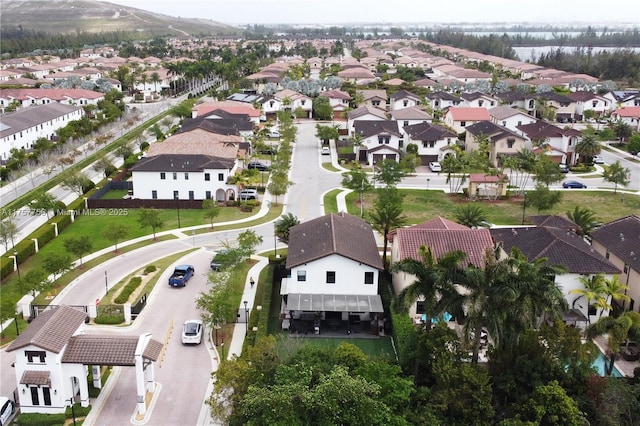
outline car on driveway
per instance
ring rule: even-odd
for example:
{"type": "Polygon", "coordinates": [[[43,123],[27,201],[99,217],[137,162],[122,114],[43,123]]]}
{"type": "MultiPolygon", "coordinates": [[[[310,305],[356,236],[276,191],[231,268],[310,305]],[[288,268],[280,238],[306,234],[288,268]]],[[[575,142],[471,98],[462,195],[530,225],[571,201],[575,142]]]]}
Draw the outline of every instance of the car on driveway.
{"type": "Polygon", "coordinates": [[[222,249],[215,254],[211,261],[210,265],[212,270],[215,271],[219,271],[223,266],[228,259],[228,255],[229,251],[228,249],[222,249]]]}
{"type": "Polygon", "coordinates": [[[277,130],[271,130],[268,134],[269,138],[280,138],[280,132],[277,130]]]}
{"type": "Polygon", "coordinates": [[[0,397],[0,425],[4,426],[9,424],[10,419],[15,410],[15,405],[13,401],[6,397],[0,397]]]}
{"type": "Polygon", "coordinates": [[[188,320],[184,322],[182,332],[182,345],[193,344],[197,345],[202,342],[203,328],[203,322],[200,320],[188,320]]]}
{"type": "Polygon", "coordinates": [[[429,165],[429,169],[433,172],[441,172],[442,169],[440,163],[438,162],[430,162],[429,165]]]}
{"type": "Polygon", "coordinates": [[[261,171],[267,171],[269,170],[269,166],[261,162],[257,161],[252,161],[254,162],[250,162],[246,165],[247,169],[255,169],[261,171]]]}
{"type": "Polygon", "coordinates": [[[603,157],[598,155],[596,156],[594,156],[592,160],[594,164],[605,164],[605,161],[603,157]]]}
{"type": "Polygon", "coordinates": [[[329,155],[331,154],[330,149],[329,147],[325,146],[323,148],[322,146],[321,153],[323,155],[329,155]]]}
{"type": "Polygon", "coordinates": [[[577,181],[566,181],[562,183],[563,188],[587,188],[587,185],[577,181]]]}
{"type": "Polygon", "coordinates": [[[258,194],[256,189],[244,189],[244,190],[239,191],[238,198],[243,201],[251,200],[255,200],[258,198],[258,194]]]}
{"type": "Polygon", "coordinates": [[[569,173],[570,169],[566,164],[562,163],[558,165],[559,166],[561,173],[569,173]]]}

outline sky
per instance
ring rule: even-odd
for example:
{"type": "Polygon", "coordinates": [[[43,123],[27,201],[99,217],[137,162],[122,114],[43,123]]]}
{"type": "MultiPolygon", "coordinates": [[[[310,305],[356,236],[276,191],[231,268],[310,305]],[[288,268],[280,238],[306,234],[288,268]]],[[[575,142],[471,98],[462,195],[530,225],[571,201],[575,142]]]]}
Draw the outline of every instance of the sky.
{"type": "Polygon", "coordinates": [[[450,1],[406,0],[201,0],[105,0],[109,2],[184,18],[203,18],[230,24],[261,24],[293,23],[308,24],[357,23],[446,23],[477,22],[481,23],[500,22],[561,23],[586,22],[603,26],[612,23],[627,23],[640,28],[640,9],[635,0],[609,0],[605,2],[578,0],[456,0],[450,1]]]}

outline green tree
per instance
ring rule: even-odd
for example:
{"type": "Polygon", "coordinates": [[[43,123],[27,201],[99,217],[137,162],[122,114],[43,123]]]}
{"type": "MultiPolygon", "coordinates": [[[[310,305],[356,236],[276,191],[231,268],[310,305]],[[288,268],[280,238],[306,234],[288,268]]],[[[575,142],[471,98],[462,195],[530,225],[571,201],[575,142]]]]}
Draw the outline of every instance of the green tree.
{"type": "Polygon", "coordinates": [[[608,361],[605,365],[605,374],[609,377],[612,373],[615,361],[620,353],[622,345],[629,339],[637,340],[640,335],[640,313],[632,311],[626,311],[616,318],[609,316],[603,316],[595,323],[588,326],[586,330],[586,337],[592,340],[599,336],[607,335],[607,345],[608,349],[607,354],[608,361]]]}
{"type": "Polygon", "coordinates": [[[316,124],[316,136],[321,140],[323,144],[328,142],[330,139],[337,140],[339,135],[338,127],[334,126],[330,126],[318,124],[316,124]]]}
{"type": "Polygon", "coordinates": [[[151,208],[140,208],[138,214],[139,212],[138,222],[141,228],[151,227],[153,235],[153,239],[156,240],[156,229],[161,228],[164,224],[164,222],[160,216],[160,212],[158,210],[151,208]]]}
{"type": "Polygon", "coordinates": [[[406,218],[403,214],[402,197],[397,189],[393,186],[379,189],[374,205],[373,211],[369,213],[370,221],[373,228],[375,230],[383,236],[383,253],[382,258],[385,268],[389,267],[386,262],[388,245],[388,234],[393,230],[406,224],[406,218]]]}
{"type": "Polygon", "coordinates": [[[637,133],[632,136],[631,136],[627,145],[627,149],[630,154],[635,155],[640,152],[640,133],[637,133]]]}
{"type": "Polygon", "coordinates": [[[534,190],[527,193],[526,200],[526,206],[532,206],[536,208],[538,212],[551,209],[554,206],[559,203],[562,197],[561,193],[557,191],[551,191],[547,186],[542,183],[537,183],[534,190]]]}
{"type": "Polygon", "coordinates": [[[126,225],[119,223],[112,222],[107,225],[102,232],[103,236],[114,243],[115,247],[115,252],[118,253],[118,242],[122,240],[128,233],[128,229],[126,225]]]}
{"type": "Polygon", "coordinates": [[[292,183],[288,178],[286,174],[273,173],[270,182],[267,187],[268,192],[275,197],[274,205],[278,205],[278,197],[285,194],[292,183]]]}
{"type": "Polygon", "coordinates": [[[540,426],[583,426],[587,423],[575,400],[568,395],[555,379],[550,383],[538,386],[528,400],[523,410],[522,416],[522,420],[527,421],[540,426]]]}
{"type": "Polygon", "coordinates": [[[544,154],[539,155],[534,171],[535,173],[535,179],[537,183],[541,183],[548,187],[550,185],[562,181],[564,177],[557,163],[553,162],[550,157],[544,154]]]}
{"type": "Polygon", "coordinates": [[[328,98],[324,96],[318,96],[313,99],[312,105],[314,116],[317,120],[326,121],[331,120],[333,116],[333,109],[330,104],[328,98]]]}
{"type": "Polygon", "coordinates": [[[29,293],[34,297],[39,293],[45,291],[51,287],[52,283],[48,279],[47,272],[41,268],[35,268],[28,271],[25,275],[23,279],[23,284],[29,293]]]}
{"type": "Polygon", "coordinates": [[[457,207],[454,213],[457,222],[470,228],[478,228],[482,227],[486,224],[487,220],[486,214],[483,208],[476,204],[468,203],[457,207]]]}
{"type": "Polygon", "coordinates": [[[583,133],[582,137],[575,147],[575,151],[582,157],[585,163],[592,161],[593,157],[597,155],[601,152],[601,146],[596,137],[594,133],[583,133]]]}
{"type": "Polygon", "coordinates": [[[614,124],[613,130],[616,136],[620,141],[622,143],[624,143],[625,139],[631,136],[632,136],[633,132],[631,126],[623,121],[619,121],[614,124]]]}
{"type": "Polygon", "coordinates": [[[575,305],[576,301],[581,298],[585,299],[588,306],[588,312],[587,319],[590,324],[591,320],[591,310],[594,309],[596,313],[600,310],[600,317],[602,312],[610,310],[611,306],[607,297],[607,290],[604,275],[602,274],[592,274],[594,275],[580,276],[579,280],[583,288],[570,289],[569,294],[577,294],[578,298],[573,300],[572,305],[575,305]]]}
{"type": "Polygon", "coordinates": [[[73,236],[69,237],[64,240],[63,244],[66,250],[72,254],[79,257],[80,261],[81,268],[83,264],[83,256],[88,253],[92,250],[92,240],[90,236],[86,235],[80,235],[78,236],[73,236]]]}
{"type": "Polygon", "coordinates": [[[90,184],[90,179],[81,172],[72,174],[65,178],[61,183],[61,187],[68,190],[72,191],[78,195],[78,196],[82,196],[84,194],[85,190],[90,184]]]}
{"type": "Polygon", "coordinates": [[[300,220],[296,216],[291,213],[286,213],[277,220],[274,225],[274,231],[276,236],[279,241],[283,243],[288,244],[289,240],[289,233],[291,228],[296,225],[300,224],[300,220]]]}
{"type": "Polygon", "coordinates": [[[72,265],[70,258],[66,253],[53,252],[44,256],[42,260],[42,266],[45,271],[53,275],[55,280],[57,275],[62,274],[70,269],[72,265]]]}
{"type": "Polygon", "coordinates": [[[576,206],[573,211],[566,212],[567,217],[573,222],[577,225],[576,233],[581,236],[589,235],[592,230],[598,225],[599,221],[597,220],[595,212],[586,208],[580,206],[576,206]]]}
{"type": "Polygon", "coordinates": [[[414,153],[407,153],[402,157],[401,161],[401,165],[404,170],[408,173],[415,173],[417,168],[420,164],[421,161],[418,155],[414,153]]]}
{"type": "Polygon", "coordinates": [[[614,189],[614,195],[617,191],[617,186],[620,185],[626,187],[630,182],[630,170],[622,166],[619,160],[616,161],[603,171],[603,179],[608,182],[615,184],[614,189]]]}
{"type": "Polygon", "coordinates": [[[215,218],[219,216],[221,209],[216,200],[212,199],[204,199],[202,206],[204,213],[204,217],[210,221],[210,225],[213,230],[213,225],[215,218]]]}
{"type": "Polygon", "coordinates": [[[43,212],[45,213],[48,221],[50,212],[56,208],[57,204],[57,199],[53,195],[49,193],[44,191],[39,191],[34,197],[31,203],[28,205],[30,210],[35,214],[40,214],[43,212]]]}
{"type": "Polygon", "coordinates": [[[103,173],[106,179],[115,169],[115,167],[106,156],[102,156],[92,165],[92,169],[97,172],[103,173]]]}
{"type": "Polygon", "coordinates": [[[375,167],[376,171],[375,175],[374,180],[383,184],[387,187],[394,187],[403,180],[402,179],[407,175],[406,174],[399,163],[395,161],[389,159],[385,159],[377,163],[375,167]]]}
{"type": "Polygon", "coordinates": [[[343,187],[359,192],[359,198],[361,217],[364,217],[364,204],[363,197],[364,193],[371,191],[373,189],[373,185],[369,181],[367,174],[362,168],[358,166],[342,174],[343,177],[342,182],[343,187]]]}
{"type": "Polygon", "coordinates": [[[5,247],[5,251],[9,251],[9,244],[15,247],[15,239],[18,234],[19,229],[15,221],[15,217],[9,216],[0,221],[0,240],[5,247]]]}

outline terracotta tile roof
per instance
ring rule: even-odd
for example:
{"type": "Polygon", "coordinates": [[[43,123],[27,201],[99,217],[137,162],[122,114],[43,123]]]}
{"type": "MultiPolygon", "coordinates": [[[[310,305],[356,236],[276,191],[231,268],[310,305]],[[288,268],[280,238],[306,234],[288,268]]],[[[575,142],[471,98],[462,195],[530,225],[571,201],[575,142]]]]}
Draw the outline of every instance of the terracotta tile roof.
{"type": "Polygon", "coordinates": [[[49,371],[25,370],[23,373],[19,383],[21,384],[43,386],[51,386],[50,373],[49,371]]]}
{"type": "Polygon", "coordinates": [[[596,252],[593,248],[574,232],[559,228],[543,227],[527,227],[523,228],[494,228],[490,230],[491,234],[495,241],[503,243],[504,250],[509,253],[513,247],[517,247],[531,260],[542,258],[547,258],[547,262],[552,265],[560,265],[565,267],[569,273],[582,274],[595,274],[599,273],[610,274],[620,274],[620,270],[603,256],[596,252]]]}
{"type": "Polygon", "coordinates": [[[212,133],[203,129],[197,128],[187,132],[175,134],[162,142],[151,144],[147,153],[147,157],[165,154],[180,154],[203,155],[211,156],[230,159],[235,159],[238,153],[239,145],[242,141],[242,137],[234,135],[224,135],[216,133],[212,133]]]}
{"type": "Polygon", "coordinates": [[[628,107],[620,108],[615,110],[614,113],[618,114],[620,117],[639,118],[640,116],[640,106],[636,106],[632,107],[628,107]]]}
{"type": "Polygon", "coordinates": [[[348,119],[352,120],[359,117],[369,114],[379,117],[384,120],[386,120],[385,114],[382,110],[372,107],[368,105],[364,105],[359,107],[348,112],[348,119]]]}
{"type": "Polygon", "coordinates": [[[578,227],[574,222],[565,217],[556,215],[537,215],[535,216],[528,216],[529,220],[539,227],[544,226],[557,228],[574,230],[578,227]]]}
{"type": "Polygon", "coordinates": [[[412,107],[403,108],[391,111],[390,114],[391,117],[396,120],[431,120],[434,118],[420,107],[414,106],[412,107]]]}
{"type": "Polygon", "coordinates": [[[631,215],[605,224],[590,233],[593,241],[597,241],[635,270],[640,272],[640,216],[636,215],[631,215]]]}
{"type": "Polygon", "coordinates": [[[32,98],[37,99],[47,98],[59,101],[63,101],[69,99],[79,99],[83,98],[90,99],[100,99],[104,97],[104,93],[94,91],[85,89],[63,89],[53,88],[49,89],[37,88],[19,88],[15,89],[2,89],[0,92],[2,97],[7,98],[11,98],[21,100],[27,100],[32,98]]]}
{"type": "Polygon", "coordinates": [[[564,129],[543,121],[537,121],[539,122],[517,126],[515,127],[524,133],[528,138],[533,140],[550,138],[554,138],[566,136],[579,136],[581,132],[574,129],[564,129]]]}
{"type": "Polygon", "coordinates": [[[196,112],[196,116],[200,116],[216,110],[221,109],[234,114],[245,114],[251,117],[260,117],[260,111],[245,103],[234,101],[226,101],[219,101],[204,103],[196,106],[192,109],[196,112]]]}
{"type": "Polygon", "coordinates": [[[340,99],[348,100],[352,99],[348,92],[339,90],[337,89],[332,89],[334,90],[330,90],[323,92],[320,93],[319,96],[328,97],[326,98],[340,99]]]}
{"type": "Polygon", "coordinates": [[[523,115],[528,116],[528,114],[511,106],[503,105],[488,109],[491,116],[499,120],[505,119],[517,115],[523,115]]]}
{"type": "Polygon", "coordinates": [[[478,121],[485,120],[489,121],[491,118],[487,109],[478,107],[453,107],[448,110],[447,114],[450,114],[454,121],[478,121]]]}
{"type": "Polygon", "coordinates": [[[495,175],[487,175],[483,173],[471,173],[469,176],[469,181],[476,183],[489,183],[508,182],[508,176],[505,174],[495,175]]]}
{"type": "Polygon", "coordinates": [[[8,352],[28,346],[33,345],[54,353],[60,353],[69,340],[73,335],[85,321],[87,314],[84,312],[65,305],[62,305],[56,308],[52,307],[39,314],[29,325],[10,345],[7,349],[8,352]]]}
{"type": "Polygon", "coordinates": [[[382,270],[383,267],[377,245],[371,226],[360,218],[344,213],[326,215],[297,225],[290,229],[289,248],[286,263],[287,269],[335,254],[373,267],[382,270]]]}
{"type": "Polygon", "coordinates": [[[143,352],[143,358],[148,359],[153,361],[157,361],[164,346],[161,342],[151,339],[148,343],[143,352]]]}
{"type": "Polygon", "coordinates": [[[452,228],[438,229],[423,229],[416,227],[398,229],[396,237],[399,249],[398,261],[408,258],[419,260],[418,249],[423,245],[430,248],[436,258],[440,258],[448,253],[459,250],[464,252],[467,256],[463,264],[472,264],[478,267],[483,267],[484,263],[484,258],[486,250],[493,247],[493,242],[488,229],[463,229],[448,225],[452,228]]]}
{"type": "MultiPolygon", "coordinates": [[[[69,343],[62,358],[62,363],[70,363],[93,364],[120,366],[135,366],[135,352],[139,341],[141,337],[137,336],[115,336],[93,335],[79,335],[72,338],[69,343]]],[[[155,361],[163,345],[159,342],[155,341],[152,338],[147,344],[143,353],[143,357],[150,359],[155,361]],[[150,357],[145,357],[147,350],[150,357]]]]}
{"type": "Polygon", "coordinates": [[[456,230],[454,229],[462,230],[466,230],[471,229],[466,226],[452,221],[439,216],[437,217],[415,225],[410,228],[415,229],[433,229],[456,230]]]}

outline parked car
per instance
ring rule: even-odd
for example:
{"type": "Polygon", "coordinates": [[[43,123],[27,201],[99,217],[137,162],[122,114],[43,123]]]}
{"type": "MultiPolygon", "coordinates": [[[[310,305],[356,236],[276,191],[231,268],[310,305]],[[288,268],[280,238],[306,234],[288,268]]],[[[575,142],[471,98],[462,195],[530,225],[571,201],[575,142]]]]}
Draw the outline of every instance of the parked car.
{"type": "Polygon", "coordinates": [[[278,130],[271,130],[268,134],[269,137],[272,138],[280,138],[280,134],[278,130]]]}
{"type": "Polygon", "coordinates": [[[225,262],[226,259],[225,259],[229,251],[228,249],[222,249],[215,254],[211,261],[211,269],[218,272],[225,262]]]}
{"type": "Polygon", "coordinates": [[[13,401],[6,397],[0,397],[0,426],[4,426],[9,424],[9,420],[14,412],[15,410],[15,405],[13,401]]]}
{"type": "Polygon", "coordinates": [[[430,162],[429,165],[430,170],[433,172],[441,172],[442,169],[440,163],[438,162],[430,162]]]}
{"type": "Polygon", "coordinates": [[[261,171],[267,171],[269,170],[269,166],[261,162],[257,161],[252,161],[254,162],[250,162],[246,165],[247,169],[255,169],[261,171]]]}
{"type": "Polygon", "coordinates": [[[169,279],[169,285],[173,287],[184,287],[192,276],[194,275],[195,270],[192,265],[180,265],[176,266],[173,273],[169,279]]]}
{"type": "Polygon", "coordinates": [[[201,344],[202,340],[203,330],[203,322],[200,320],[188,320],[184,322],[182,330],[182,345],[190,344],[194,344],[196,345],[201,344]]]}
{"type": "Polygon", "coordinates": [[[605,161],[603,157],[598,155],[596,156],[594,156],[592,160],[594,164],[605,164],[605,161]]]}
{"type": "Polygon", "coordinates": [[[329,155],[331,154],[330,149],[329,147],[325,146],[321,148],[321,154],[324,155],[329,155]]]}
{"type": "Polygon", "coordinates": [[[561,173],[567,173],[570,171],[570,167],[563,163],[562,162],[559,166],[561,173]]]}
{"type": "Polygon", "coordinates": [[[587,185],[577,181],[566,181],[562,183],[563,188],[587,188],[587,185]]]}
{"type": "Polygon", "coordinates": [[[238,197],[239,199],[243,201],[250,200],[256,200],[258,196],[257,190],[255,189],[244,189],[239,192],[238,197]]]}

